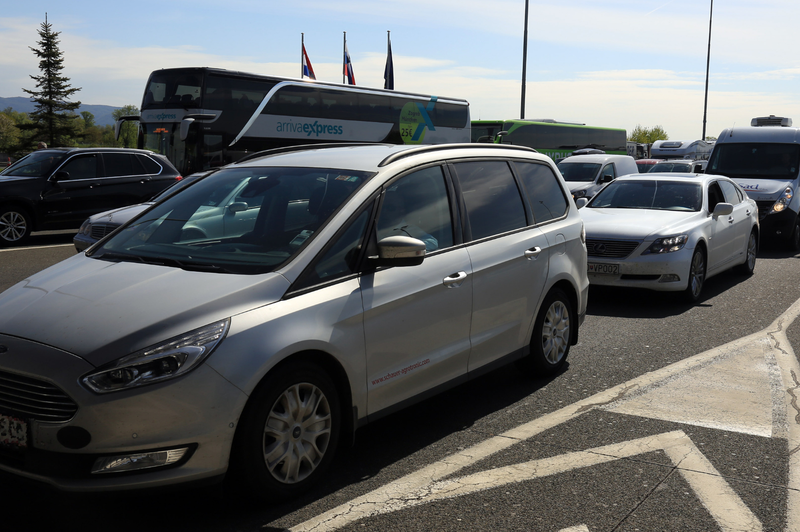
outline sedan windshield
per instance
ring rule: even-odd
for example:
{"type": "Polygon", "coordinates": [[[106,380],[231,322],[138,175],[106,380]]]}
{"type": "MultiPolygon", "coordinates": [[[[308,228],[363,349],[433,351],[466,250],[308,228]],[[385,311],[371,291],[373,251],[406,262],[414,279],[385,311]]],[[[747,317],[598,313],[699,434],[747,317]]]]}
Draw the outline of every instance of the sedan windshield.
{"type": "Polygon", "coordinates": [[[653,173],[664,172],[671,172],[676,173],[680,172],[685,173],[690,173],[692,169],[692,162],[661,162],[652,166],[648,171],[653,173]]]}
{"type": "Polygon", "coordinates": [[[562,162],[557,165],[565,180],[569,182],[592,182],[597,174],[601,165],[598,163],[570,163],[562,162]]]}
{"type": "Polygon", "coordinates": [[[365,172],[303,168],[233,168],[220,171],[186,187],[181,193],[165,199],[130,223],[114,237],[89,255],[102,260],[144,262],[192,270],[228,273],[260,273],[272,271],[292,257],[371,175],[365,172]]]}
{"type": "Polygon", "coordinates": [[[657,210],[690,211],[699,211],[702,207],[702,192],[700,184],[681,182],[648,180],[638,181],[618,180],[611,183],[594,197],[587,207],[594,208],[652,209],[657,210]]]}
{"type": "Polygon", "coordinates": [[[48,177],[56,167],[62,162],[65,157],[64,153],[56,151],[41,151],[34,152],[24,157],[2,171],[0,175],[32,177],[48,177]]]}

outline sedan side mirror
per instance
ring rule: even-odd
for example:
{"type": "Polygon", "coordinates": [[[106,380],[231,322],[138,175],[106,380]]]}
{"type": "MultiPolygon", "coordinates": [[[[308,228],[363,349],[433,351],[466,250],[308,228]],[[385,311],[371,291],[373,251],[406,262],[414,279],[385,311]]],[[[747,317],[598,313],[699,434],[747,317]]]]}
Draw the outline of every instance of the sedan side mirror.
{"type": "Polygon", "coordinates": [[[578,209],[582,208],[587,204],[589,200],[585,197],[581,197],[576,200],[576,205],[578,209]]]}
{"type": "Polygon", "coordinates": [[[425,243],[415,238],[404,236],[391,236],[383,239],[378,242],[378,257],[371,257],[371,260],[375,266],[414,266],[422,263],[426,253],[425,243]]]}
{"type": "Polygon", "coordinates": [[[228,207],[228,212],[233,213],[242,212],[248,209],[248,204],[245,202],[233,202],[235,203],[231,203],[228,207]]]}
{"type": "Polygon", "coordinates": [[[718,203],[715,207],[712,216],[715,218],[722,216],[730,215],[733,211],[733,205],[729,203],[718,203]]]}
{"type": "Polygon", "coordinates": [[[70,176],[71,175],[67,172],[63,170],[57,172],[52,176],[51,181],[53,182],[57,182],[63,180],[68,180],[70,176]]]}

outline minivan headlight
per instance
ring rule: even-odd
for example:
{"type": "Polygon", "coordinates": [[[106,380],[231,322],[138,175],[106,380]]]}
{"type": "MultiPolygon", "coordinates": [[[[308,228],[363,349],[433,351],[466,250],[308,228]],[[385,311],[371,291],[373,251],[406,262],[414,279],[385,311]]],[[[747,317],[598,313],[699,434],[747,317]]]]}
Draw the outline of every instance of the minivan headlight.
{"type": "Polygon", "coordinates": [[[787,187],[779,199],[775,203],[772,207],[771,212],[778,213],[784,211],[789,205],[793,197],[793,191],[792,187],[787,187]]]}
{"type": "Polygon", "coordinates": [[[98,369],[82,378],[83,384],[96,393],[109,393],[164,381],[183,375],[200,365],[210,354],[225,336],[229,328],[230,318],[194,330],[187,333],[123,357],[98,369]]]}

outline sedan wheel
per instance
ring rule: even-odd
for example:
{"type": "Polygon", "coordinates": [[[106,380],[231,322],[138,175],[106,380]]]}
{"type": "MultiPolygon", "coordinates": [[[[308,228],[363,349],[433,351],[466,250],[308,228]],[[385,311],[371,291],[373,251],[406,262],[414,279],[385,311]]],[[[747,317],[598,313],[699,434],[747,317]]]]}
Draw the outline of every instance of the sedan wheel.
{"type": "Polygon", "coordinates": [[[273,501],[293,497],[308,489],[321,478],[333,458],[341,429],[341,414],[335,386],[324,372],[315,365],[299,364],[283,368],[263,382],[252,396],[240,423],[240,430],[234,450],[234,473],[239,475],[255,496],[273,501]]]}
{"type": "Polygon", "coordinates": [[[746,253],[746,259],[738,268],[739,273],[746,275],[751,275],[753,274],[756,262],[758,247],[758,243],[756,234],[753,230],[750,235],[748,242],[746,253]]]}
{"type": "Polygon", "coordinates": [[[540,375],[552,375],[561,369],[565,363],[570,350],[572,310],[570,301],[564,292],[558,289],[553,289],[548,296],[541,307],[535,323],[533,335],[530,346],[530,355],[520,360],[517,365],[524,371],[540,375]]]}
{"type": "Polygon", "coordinates": [[[702,249],[696,249],[691,259],[687,289],[685,293],[687,298],[691,302],[695,302],[699,299],[704,283],[706,271],[705,260],[705,255],[702,249]]]}
{"type": "Polygon", "coordinates": [[[0,210],[0,245],[16,245],[24,242],[30,234],[31,228],[31,224],[27,214],[20,209],[12,208],[4,208],[0,210]]]}

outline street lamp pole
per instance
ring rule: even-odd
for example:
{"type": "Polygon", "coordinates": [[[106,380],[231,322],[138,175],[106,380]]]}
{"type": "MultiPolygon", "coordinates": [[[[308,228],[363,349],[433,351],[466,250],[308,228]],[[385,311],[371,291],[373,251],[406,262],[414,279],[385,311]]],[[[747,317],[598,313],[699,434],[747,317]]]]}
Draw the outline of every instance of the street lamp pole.
{"type": "Polygon", "coordinates": [[[524,27],[523,53],[522,76],[521,101],[520,119],[524,119],[525,115],[526,78],[527,49],[528,29],[528,10],[529,0],[525,0],[524,27]]]}
{"type": "Polygon", "coordinates": [[[707,56],[707,65],[705,87],[704,112],[703,120],[702,135],[701,140],[705,141],[706,137],[707,108],[710,62],[711,40],[712,19],[713,11],[713,0],[711,0],[710,8],[709,23],[708,51],[707,56]]]}

